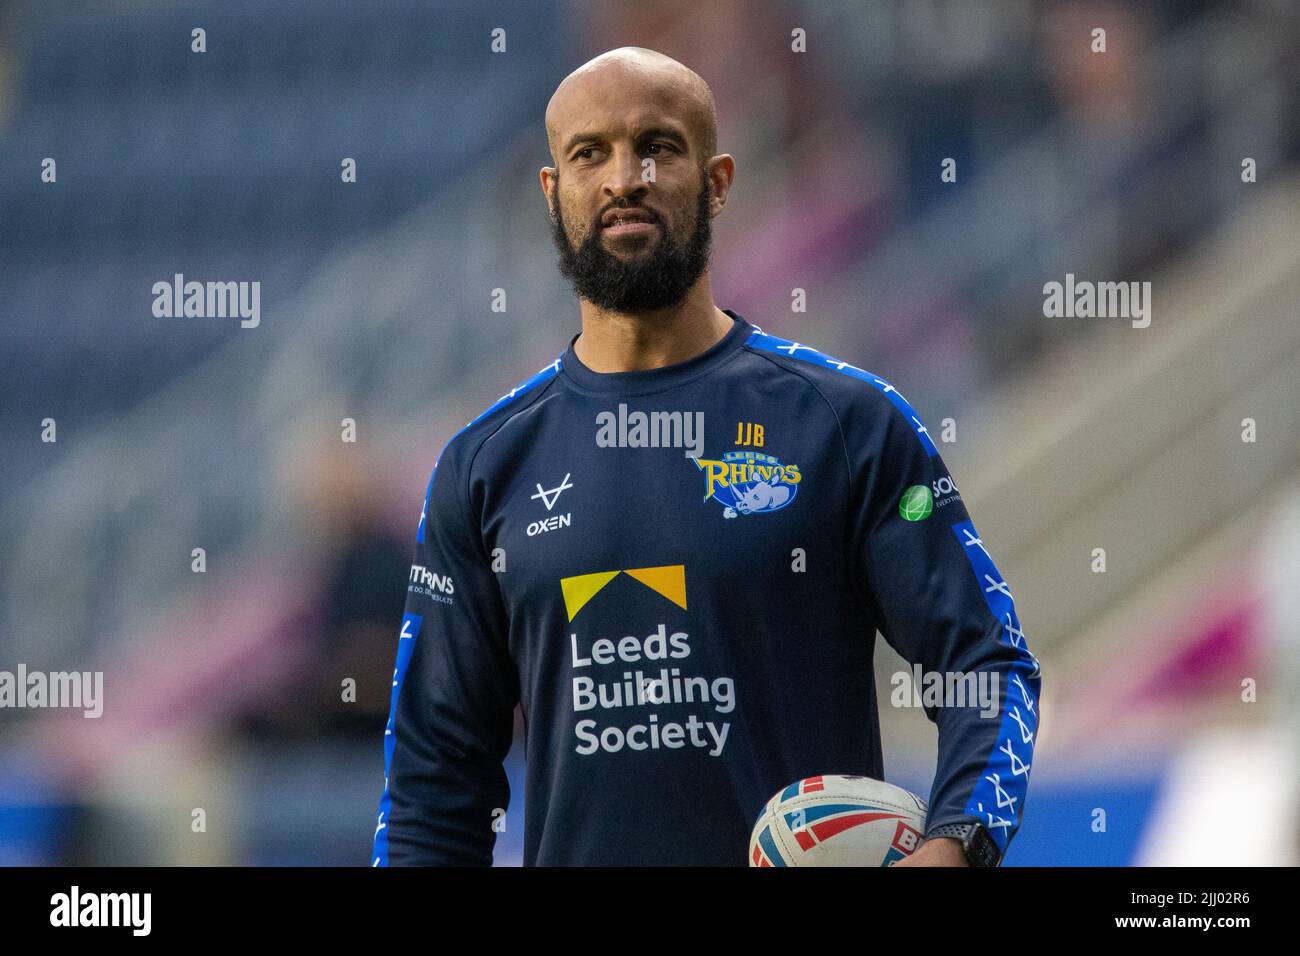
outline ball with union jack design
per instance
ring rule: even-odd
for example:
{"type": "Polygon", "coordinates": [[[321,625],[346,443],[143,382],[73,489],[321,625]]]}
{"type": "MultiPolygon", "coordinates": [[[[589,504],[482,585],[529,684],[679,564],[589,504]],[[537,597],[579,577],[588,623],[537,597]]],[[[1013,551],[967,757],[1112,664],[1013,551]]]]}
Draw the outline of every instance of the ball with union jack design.
{"type": "Polygon", "coordinates": [[[914,852],[922,841],[928,804],[910,791],[866,776],[827,774],[805,778],[791,784],[769,798],[759,815],[751,835],[748,853],[750,867],[783,867],[888,866],[914,852]]]}

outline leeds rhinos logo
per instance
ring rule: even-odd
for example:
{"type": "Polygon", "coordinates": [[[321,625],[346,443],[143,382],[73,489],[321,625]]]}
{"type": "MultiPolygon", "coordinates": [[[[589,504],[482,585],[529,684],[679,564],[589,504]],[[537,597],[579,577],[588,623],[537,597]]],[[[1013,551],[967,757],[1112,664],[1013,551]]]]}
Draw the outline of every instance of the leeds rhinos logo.
{"type": "Polygon", "coordinates": [[[779,458],[757,451],[732,451],[724,453],[721,460],[692,458],[703,473],[705,485],[704,502],[713,499],[723,505],[723,517],[730,519],[740,514],[760,514],[779,510],[790,504],[796,496],[802,476],[797,464],[782,464],[779,458]]]}

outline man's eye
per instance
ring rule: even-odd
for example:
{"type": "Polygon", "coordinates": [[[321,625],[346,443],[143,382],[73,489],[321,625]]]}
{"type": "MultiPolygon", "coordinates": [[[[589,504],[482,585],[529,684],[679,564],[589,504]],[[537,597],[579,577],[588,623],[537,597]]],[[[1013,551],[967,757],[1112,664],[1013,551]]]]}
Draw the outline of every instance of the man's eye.
{"type": "Polygon", "coordinates": [[[657,143],[649,143],[646,147],[647,151],[654,149],[665,149],[667,144],[657,143]]]}
{"type": "Polygon", "coordinates": [[[587,159],[591,158],[589,154],[593,152],[597,147],[588,147],[579,151],[576,158],[583,159],[587,159]]]}

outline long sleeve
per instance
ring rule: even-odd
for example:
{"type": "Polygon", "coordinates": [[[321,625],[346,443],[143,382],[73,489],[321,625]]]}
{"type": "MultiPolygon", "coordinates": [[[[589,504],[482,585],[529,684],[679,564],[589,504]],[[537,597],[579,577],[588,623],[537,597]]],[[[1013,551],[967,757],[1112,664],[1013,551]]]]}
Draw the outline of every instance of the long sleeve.
{"type": "Polygon", "coordinates": [[[1021,821],[1038,724],[1040,680],[1038,663],[1025,642],[1010,590],[971,521],[953,479],[919,417],[897,390],[881,379],[871,379],[877,394],[866,393],[871,411],[859,408],[846,425],[846,443],[854,489],[853,556],[878,612],[881,632],[890,645],[930,681],[942,680],[944,689],[964,677],[965,706],[951,706],[953,699],[936,702],[920,688],[926,714],[938,727],[938,760],[930,798],[927,832],[945,823],[979,820],[1004,853],[1021,821]],[[982,686],[984,694],[969,695],[982,686]]]}
{"type": "Polygon", "coordinates": [[[519,696],[518,674],[508,653],[506,612],[477,523],[471,520],[467,485],[449,448],[444,448],[430,478],[418,531],[398,645],[389,716],[385,732],[385,788],[381,798],[372,854],[372,865],[490,865],[495,838],[494,821],[507,806],[511,794],[502,762],[512,743],[514,708],[519,696]]]}

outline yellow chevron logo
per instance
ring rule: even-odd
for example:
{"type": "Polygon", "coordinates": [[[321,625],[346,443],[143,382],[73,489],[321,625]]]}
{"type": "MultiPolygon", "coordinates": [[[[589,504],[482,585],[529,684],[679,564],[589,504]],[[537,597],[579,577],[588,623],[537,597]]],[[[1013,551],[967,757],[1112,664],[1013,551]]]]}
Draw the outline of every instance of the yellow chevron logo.
{"type": "Polygon", "coordinates": [[[615,577],[621,573],[627,574],[684,609],[687,608],[685,588],[684,564],[667,566],[595,572],[563,578],[560,582],[569,622],[571,622],[580,610],[615,577]]]}

